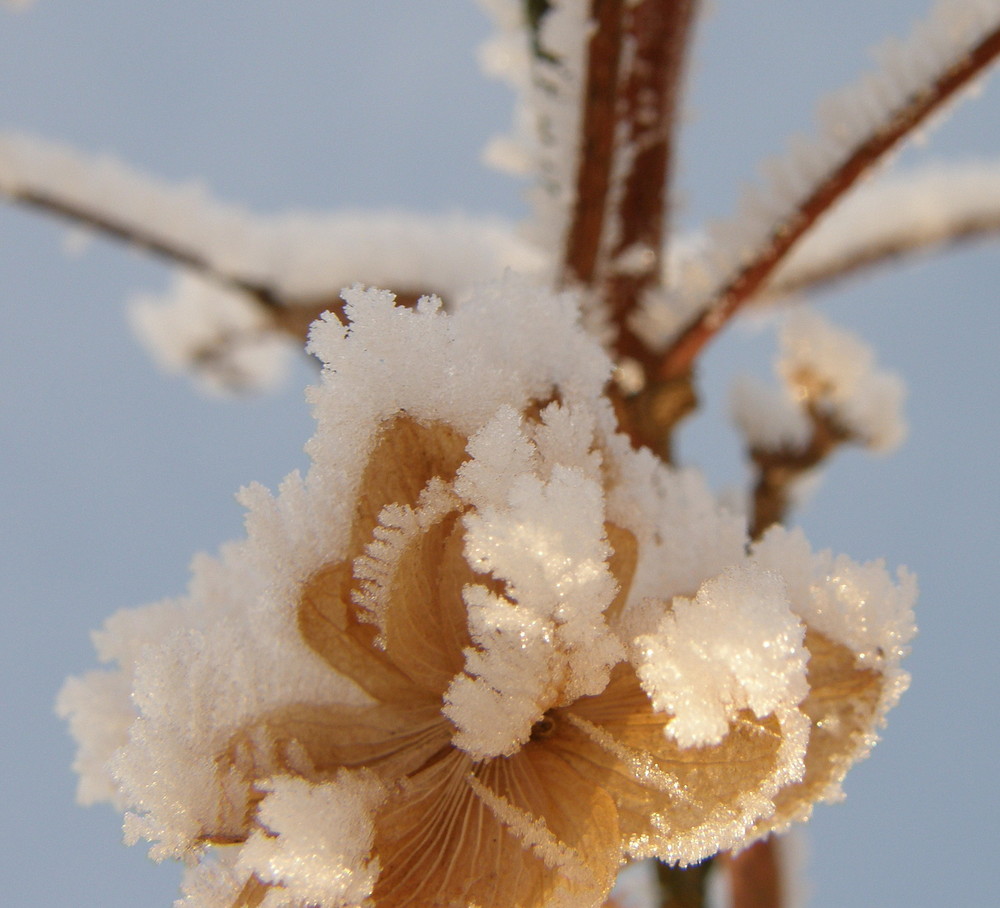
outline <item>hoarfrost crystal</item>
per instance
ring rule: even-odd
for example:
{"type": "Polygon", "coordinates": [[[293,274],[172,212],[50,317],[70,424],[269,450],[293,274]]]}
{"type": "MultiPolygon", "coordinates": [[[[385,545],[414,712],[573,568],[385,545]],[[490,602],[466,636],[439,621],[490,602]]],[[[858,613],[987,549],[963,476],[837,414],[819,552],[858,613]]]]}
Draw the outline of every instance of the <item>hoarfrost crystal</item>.
{"type": "Polygon", "coordinates": [[[186,906],[243,906],[596,906],[603,902],[623,861],[650,856],[687,864],[805,816],[814,800],[831,796],[848,764],[870,746],[877,724],[906,682],[898,664],[911,633],[912,582],[892,583],[882,567],[813,555],[801,534],[770,534],[748,555],[745,527],[716,503],[697,474],[672,470],[619,434],[604,389],[612,364],[580,326],[576,304],[508,277],[446,315],[432,297],[412,309],[394,306],[392,294],[355,287],[345,293],[348,328],[331,317],[314,325],[310,348],[326,362],[321,384],[310,393],[318,424],[307,475],[289,475],[275,496],[258,486],[244,490],[248,537],[196,562],[189,596],[112,619],[99,639],[102,656],[118,667],[68,682],[59,703],[80,741],[81,798],[109,798],[127,809],[126,836],[150,840],[154,857],[197,859],[185,880],[186,906]]]}

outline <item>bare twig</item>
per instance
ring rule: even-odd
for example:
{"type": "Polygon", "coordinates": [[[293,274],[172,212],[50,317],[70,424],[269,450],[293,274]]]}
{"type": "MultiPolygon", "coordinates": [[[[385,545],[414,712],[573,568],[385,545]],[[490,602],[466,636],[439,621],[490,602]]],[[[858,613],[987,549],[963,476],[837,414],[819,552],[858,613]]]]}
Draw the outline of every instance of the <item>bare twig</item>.
{"type": "Polygon", "coordinates": [[[757,470],[758,480],[754,490],[750,532],[752,538],[758,539],[768,527],[783,520],[787,513],[793,484],[805,474],[818,466],[840,445],[851,440],[852,436],[827,415],[810,404],[807,411],[814,431],[805,448],[769,450],[755,448],[750,451],[750,456],[757,470]]]}
{"type": "Polygon", "coordinates": [[[992,64],[1000,53],[1000,28],[1000,24],[983,35],[967,53],[942,71],[924,87],[910,95],[902,105],[890,111],[881,127],[847,150],[812,190],[772,226],[766,242],[717,292],[696,318],[681,332],[662,359],[659,373],[665,377],[686,373],[702,349],[749,299],[762,287],[785,257],[812,225],[864,175],[875,166],[908,135],[992,64]]]}

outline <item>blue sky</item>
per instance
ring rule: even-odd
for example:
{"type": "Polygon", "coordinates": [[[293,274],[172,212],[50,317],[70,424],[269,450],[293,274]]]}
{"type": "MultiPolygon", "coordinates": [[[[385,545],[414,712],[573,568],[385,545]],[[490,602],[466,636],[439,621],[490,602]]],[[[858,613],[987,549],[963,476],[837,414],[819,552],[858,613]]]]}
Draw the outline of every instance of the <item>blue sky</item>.
{"type": "MultiPolygon", "coordinates": [[[[82,809],[73,804],[72,745],[51,704],[64,677],[96,666],[88,634],[113,611],[184,592],[190,556],[241,534],[241,514],[232,493],[254,479],[272,486],[305,460],[301,449],[312,428],[301,390],[315,375],[303,361],[280,393],[229,404],[199,396],[184,380],[161,377],[128,333],[121,304],[132,293],[166,286],[164,267],[110,243],[95,242],[80,256],[64,252],[67,230],[43,217],[4,205],[0,210],[0,271],[5,320],[0,342],[0,576],[4,577],[0,768],[5,812],[0,856],[6,904],[116,908],[171,905],[180,873],[120,844],[120,818],[107,807],[82,809]]],[[[471,0],[419,4],[396,0],[220,0],[216,3],[39,0],[31,11],[0,17],[0,130],[17,128],[119,158],[168,179],[201,179],[218,197],[263,211],[372,207],[523,215],[522,187],[478,164],[484,142],[509,123],[509,93],[478,74],[473,50],[490,26],[471,0]]],[[[996,862],[985,856],[1000,831],[996,774],[998,684],[996,590],[998,386],[997,248],[988,244],[859,281],[822,299],[825,313],[862,334],[909,383],[911,436],[904,449],[886,460],[848,451],[834,463],[810,504],[797,517],[816,546],[912,567],[920,579],[919,635],[908,665],[915,678],[872,757],[850,773],[845,804],[819,808],[805,840],[808,885],[815,908],[984,904],[1000,888],[996,862]]],[[[867,48],[923,11],[924,2],[760,0],[752,5],[720,2],[702,29],[694,63],[679,174],[685,225],[728,212],[760,157],[780,150],[787,133],[808,127],[815,98],[849,79],[868,63],[867,48]]],[[[740,480],[737,442],[723,423],[728,375],[743,368],[764,370],[774,342],[767,330],[735,328],[702,363],[707,415],[683,434],[682,457],[705,468],[718,488],[740,480]]],[[[945,158],[1000,157],[1000,85],[992,82],[901,164],[945,158]]]]}

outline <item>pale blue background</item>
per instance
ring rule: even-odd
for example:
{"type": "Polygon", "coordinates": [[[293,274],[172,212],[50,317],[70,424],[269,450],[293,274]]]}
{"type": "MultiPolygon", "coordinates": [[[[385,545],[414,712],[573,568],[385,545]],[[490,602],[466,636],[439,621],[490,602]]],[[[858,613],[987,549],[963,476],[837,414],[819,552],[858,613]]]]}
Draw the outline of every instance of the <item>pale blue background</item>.
{"type": "MultiPolygon", "coordinates": [[[[160,377],[123,324],[122,301],[133,291],[165,286],[164,268],[103,241],[77,259],[62,253],[66,231],[43,217],[5,206],[0,207],[0,508],[0,576],[3,582],[0,903],[14,907],[133,908],[168,906],[176,893],[178,869],[149,864],[142,849],[121,847],[119,818],[104,806],[84,810],[73,805],[72,745],[51,707],[63,677],[96,664],[87,636],[111,611],[184,591],[190,555],[241,534],[241,516],[232,492],[251,479],[272,485],[305,460],[300,448],[312,430],[301,389],[315,374],[302,363],[283,393],[262,399],[227,404],[197,396],[184,381],[160,377]]],[[[110,151],[141,168],[172,179],[202,178],[220,197],[264,210],[372,205],[522,215],[517,185],[477,164],[485,140],[508,123],[510,96],[476,70],[473,48],[489,29],[484,16],[467,0],[273,0],[40,2],[24,15],[0,15],[0,129],[22,128],[93,151],[110,151]]],[[[997,430],[998,249],[988,245],[851,285],[828,300],[827,312],[862,332],[910,383],[912,434],[905,450],[882,462],[851,451],[839,458],[802,519],[815,545],[911,566],[921,577],[920,636],[909,664],[915,680],[872,758],[850,774],[845,805],[820,808],[809,830],[807,883],[815,907],[993,905],[997,897],[997,642],[997,430]]],[[[763,0],[720,3],[700,34],[681,170],[686,224],[731,210],[736,184],[791,131],[809,125],[813,99],[857,73],[873,40],[903,28],[925,5],[917,0],[763,0]]],[[[1000,85],[991,85],[906,162],[937,156],[1000,154],[1000,85]]],[[[707,399],[724,408],[724,371],[770,353],[770,336],[737,331],[705,361],[707,399]]],[[[735,441],[724,429],[695,429],[685,439],[684,456],[706,465],[719,487],[739,478],[735,441]]]]}

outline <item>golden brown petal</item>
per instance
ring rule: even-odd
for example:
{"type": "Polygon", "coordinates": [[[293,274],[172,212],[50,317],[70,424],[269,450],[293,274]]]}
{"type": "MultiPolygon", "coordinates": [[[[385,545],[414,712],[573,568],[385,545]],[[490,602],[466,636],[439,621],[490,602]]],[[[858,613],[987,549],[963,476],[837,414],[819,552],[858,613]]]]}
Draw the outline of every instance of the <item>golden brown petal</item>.
{"type": "Polygon", "coordinates": [[[555,720],[545,723],[545,732],[511,757],[492,760],[478,772],[480,794],[491,809],[520,841],[545,863],[549,873],[540,879],[541,889],[519,904],[566,904],[576,906],[599,905],[614,883],[623,858],[617,808],[609,794],[575,769],[548,745],[556,731],[555,720]]]}
{"type": "Polygon", "coordinates": [[[465,450],[467,439],[448,425],[441,423],[423,424],[404,414],[395,418],[384,427],[367,465],[358,491],[349,552],[349,560],[356,558],[370,541],[380,513],[387,504],[398,504],[415,507],[421,492],[432,478],[437,477],[450,482],[466,457],[465,450]]]}
{"type": "Polygon", "coordinates": [[[557,713],[557,731],[549,741],[556,752],[594,785],[604,788],[617,804],[623,840],[632,857],[655,856],[687,864],[731,845],[767,806],[759,793],[771,785],[780,765],[779,752],[782,740],[778,721],[772,717],[761,720],[744,710],[719,745],[683,749],[663,734],[670,715],[654,712],[631,666],[622,663],[614,669],[609,687],[600,695],[584,698],[557,713]]]}
{"type": "Polygon", "coordinates": [[[406,415],[400,415],[385,425],[370,457],[359,485],[347,556],[344,561],[324,566],[303,584],[298,613],[298,626],[306,642],[338,671],[348,676],[379,700],[392,700],[409,686],[409,681],[374,644],[377,629],[360,619],[351,594],[358,584],[354,574],[354,563],[372,540],[379,514],[386,505],[397,504],[415,506],[423,489],[433,477],[452,480],[464,458],[466,439],[447,425],[437,423],[424,425],[406,415]]]}
{"type": "Polygon", "coordinates": [[[377,816],[375,850],[382,869],[372,897],[376,908],[445,908],[474,905],[478,908],[530,908],[546,904],[558,890],[581,896],[567,902],[582,907],[598,904],[613,880],[619,853],[613,806],[604,794],[592,788],[562,761],[545,755],[475,764],[462,752],[451,748],[443,757],[406,781],[377,816]],[[534,825],[526,832],[520,826],[522,808],[527,807],[534,825]],[[591,883],[586,887],[568,881],[566,875],[581,874],[591,883]],[[594,871],[585,864],[594,859],[603,890],[594,887],[594,871]],[[606,854],[613,850],[613,861],[606,854]]]}
{"type": "Polygon", "coordinates": [[[338,672],[350,678],[372,696],[382,702],[399,702],[408,698],[412,689],[410,681],[375,644],[376,631],[373,626],[359,621],[350,595],[355,583],[352,562],[343,562],[324,567],[303,583],[298,610],[298,627],[308,645],[319,654],[338,672]]]}
{"type": "Polygon", "coordinates": [[[808,816],[814,803],[831,797],[839,791],[839,784],[852,764],[868,747],[877,723],[877,716],[885,682],[883,675],[874,669],[859,667],[853,653],[849,649],[814,630],[807,629],[805,645],[810,654],[807,677],[810,691],[801,707],[811,721],[811,731],[805,760],[806,770],[802,781],[784,788],[776,797],[777,811],[771,819],[758,825],[756,832],[762,833],[808,816]]]}
{"type": "Polygon", "coordinates": [[[512,908],[525,903],[510,899],[510,894],[533,890],[544,873],[544,863],[524,851],[519,843],[504,829],[468,784],[474,764],[464,753],[452,748],[417,774],[404,781],[376,817],[375,853],[382,868],[372,896],[376,908],[447,908],[475,904],[483,908],[512,908]]]}
{"type": "Polygon", "coordinates": [[[247,744],[249,749],[265,744],[270,752],[261,756],[260,766],[244,769],[249,778],[260,779],[278,772],[322,778],[341,768],[367,768],[377,773],[388,783],[417,770],[449,743],[452,729],[440,713],[440,704],[433,700],[403,704],[377,704],[365,707],[305,704],[292,705],[259,720],[252,730],[245,731],[236,739],[247,744]]]}
{"type": "Polygon", "coordinates": [[[463,555],[464,533],[458,514],[453,513],[421,534],[408,545],[397,563],[392,581],[382,593],[386,600],[384,634],[386,651],[390,659],[416,685],[439,699],[464,664],[463,649],[470,644],[466,608],[461,591],[466,583],[483,583],[484,578],[474,573],[463,555]]]}

